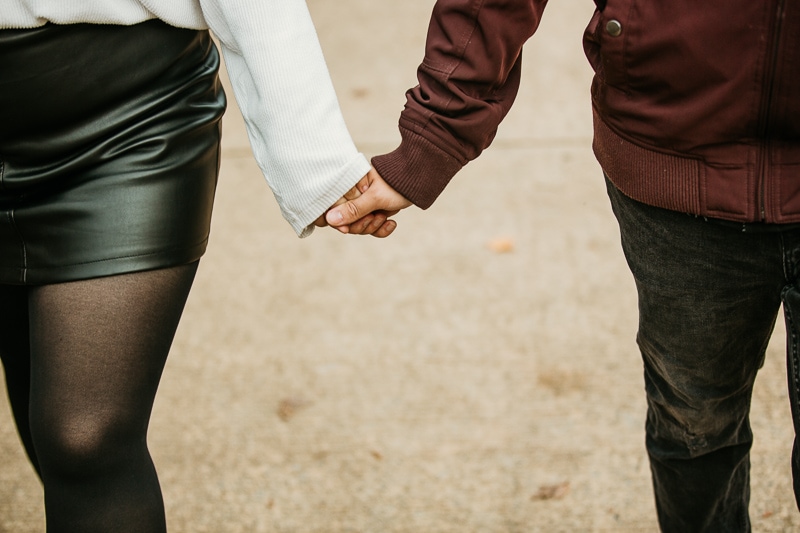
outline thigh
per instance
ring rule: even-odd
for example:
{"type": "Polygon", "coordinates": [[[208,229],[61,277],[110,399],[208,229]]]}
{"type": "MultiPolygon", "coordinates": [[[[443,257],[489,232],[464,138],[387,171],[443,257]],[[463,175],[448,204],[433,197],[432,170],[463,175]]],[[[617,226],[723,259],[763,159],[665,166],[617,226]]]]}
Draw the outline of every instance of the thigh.
{"type": "Polygon", "coordinates": [[[781,302],[781,291],[785,283],[780,235],[773,233],[752,233],[692,216],[644,205],[627,198],[609,184],[609,193],[620,227],[623,249],[637,286],[640,316],[637,339],[644,357],[647,390],[651,405],[680,426],[680,433],[712,435],[742,423],[747,414],[753,381],[762,362],[781,302]]]}
{"type": "MultiPolygon", "coordinates": [[[[0,356],[7,373],[13,368],[27,368],[29,364],[28,304],[29,287],[0,284],[0,356]]],[[[7,374],[7,379],[11,378],[7,374]]]]}
{"type": "Polygon", "coordinates": [[[29,287],[0,284],[0,358],[4,372],[8,395],[21,436],[27,448],[28,444],[27,433],[28,405],[30,378],[30,354],[28,296],[29,287]]]}
{"type": "Polygon", "coordinates": [[[159,381],[196,269],[196,263],[177,267],[39,287],[33,289],[31,297],[31,406],[32,430],[37,450],[56,458],[61,453],[91,453],[98,443],[117,444],[128,439],[143,439],[159,381]]]}

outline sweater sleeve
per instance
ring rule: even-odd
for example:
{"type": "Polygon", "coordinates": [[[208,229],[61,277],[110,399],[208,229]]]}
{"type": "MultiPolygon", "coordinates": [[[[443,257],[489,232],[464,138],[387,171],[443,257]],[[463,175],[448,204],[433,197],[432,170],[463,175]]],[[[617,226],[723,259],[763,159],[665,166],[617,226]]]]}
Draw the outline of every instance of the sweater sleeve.
{"type": "Polygon", "coordinates": [[[424,59],[417,72],[419,84],[406,93],[406,104],[399,120],[401,143],[393,152],[372,158],[373,166],[390,185],[420,208],[426,208],[431,205],[456,173],[491,144],[500,123],[508,112],[516,96],[520,82],[522,46],[537,28],[547,0],[436,0],[429,26],[424,59]]]}
{"type": "Polygon", "coordinates": [[[304,0],[250,0],[244,1],[216,0],[199,0],[207,24],[220,42],[234,93],[243,116],[255,158],[279,204],[282,214],[301,238],[313,232],[313,221],[318,217],[369,171],[369,162],[356,148],[346,127],[310,14],[304,0]]]}

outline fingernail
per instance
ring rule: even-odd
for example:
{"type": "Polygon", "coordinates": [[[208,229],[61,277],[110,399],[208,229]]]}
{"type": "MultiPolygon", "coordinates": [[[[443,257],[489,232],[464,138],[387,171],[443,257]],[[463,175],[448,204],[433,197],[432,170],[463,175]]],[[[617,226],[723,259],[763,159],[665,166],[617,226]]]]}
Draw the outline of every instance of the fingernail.
{"type": "Polygon", "coordinates": [[[343,217],[341,213],[337,210],[332,210],[328,212],[327,219],[330,224],[338,224],[343,221],[343,217]]]}

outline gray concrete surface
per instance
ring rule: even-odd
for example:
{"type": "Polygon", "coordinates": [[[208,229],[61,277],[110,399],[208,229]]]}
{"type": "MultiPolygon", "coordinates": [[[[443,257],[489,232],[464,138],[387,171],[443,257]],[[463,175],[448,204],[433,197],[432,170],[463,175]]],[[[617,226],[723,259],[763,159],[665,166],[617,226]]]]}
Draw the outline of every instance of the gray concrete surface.
{"type": "MultiPolygon", "coordinates": [[[[203,262],[167,367],[153,416],[150,444],[160,474],[171,532],[379,533],[655,532],[656,528],[643,433],[645,407],[639,358],[635,344],[636,306],[633,285],[620,251],[617,231],[590,148],[589,70],[579,41],[593,6],[589,0],[552,1],[540,30],[525,50],[524,80],[517,102],[490,150],[463,171],[431,210],[402,212],[396,234],[386,241],[320,232],[298,241],[279,213],[253,162],[235,105],[226,116],[223,163],[210,248],[203,262]]],[[[432,0],[313,0],[309,1],[352,135],[368,156],[392,149],[398,140],[396,120],[419,61],[432,0]]],[[[800,527],[792,497],[789,465],[792,431],[784,383],[783,331],[779,325],[755,392],[752,514],[756,532],[785,532],[800,527]]],[[[7,404],[0,405],[0,533],[43,532],[41,490],[17,442],[7,404]]]]}

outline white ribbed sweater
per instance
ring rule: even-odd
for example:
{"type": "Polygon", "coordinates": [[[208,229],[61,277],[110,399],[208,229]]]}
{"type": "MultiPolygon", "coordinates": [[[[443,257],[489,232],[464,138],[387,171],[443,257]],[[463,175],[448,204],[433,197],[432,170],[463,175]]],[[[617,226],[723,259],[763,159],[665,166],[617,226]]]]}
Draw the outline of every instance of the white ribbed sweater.
{"type": "Polygon", "coordinates": [[[211,30],[220,43],[237,102],[244,117],[254,156],[277,200],[283,215],[299,236],[304,237],[313,231],[313,221],[355,184],[369,169],[369,162],[356,148],[346,127],[305,0],[0,0],[0,28],[27,28],[40,26],[48,22],[67,24],[80,22],[129,25],[156,18],[178,27],[211,30]]]}

